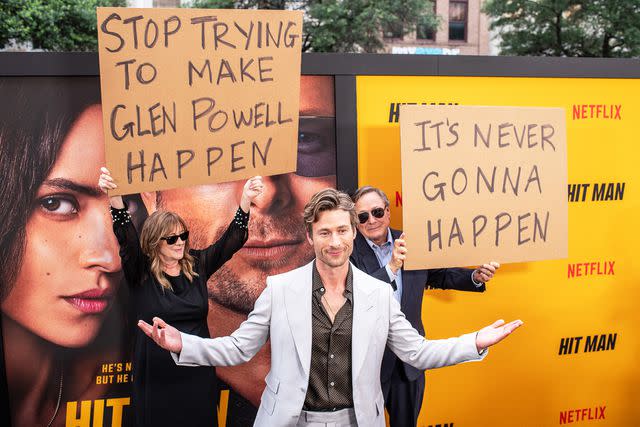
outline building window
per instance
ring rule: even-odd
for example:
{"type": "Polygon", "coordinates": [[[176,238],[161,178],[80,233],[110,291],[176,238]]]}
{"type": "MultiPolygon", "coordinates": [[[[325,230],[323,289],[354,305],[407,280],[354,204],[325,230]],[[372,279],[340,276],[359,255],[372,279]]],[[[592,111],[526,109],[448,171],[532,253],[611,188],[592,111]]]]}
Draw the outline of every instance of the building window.
{"type": "Polygon", "coordinates": [[[416,39],[421,40],[428,40],[432,41],[435,40],[435,29],[430,27],[425,24],[421,23],[418,23],[416,29],[416,39]]]}
{"type": "Polygon", "coordinates": [[[384,27],[383,34],[384,38],[393,39],[403,39],[404,32],[403,27],[401,22],[396,22],[392,23],[387,23],[384,27]]]}
{"type": "Polygon", "coordinates": [[[468,0],[451,0],[449,3],[449,41],[466,41],[467,31],[468,0]]]}

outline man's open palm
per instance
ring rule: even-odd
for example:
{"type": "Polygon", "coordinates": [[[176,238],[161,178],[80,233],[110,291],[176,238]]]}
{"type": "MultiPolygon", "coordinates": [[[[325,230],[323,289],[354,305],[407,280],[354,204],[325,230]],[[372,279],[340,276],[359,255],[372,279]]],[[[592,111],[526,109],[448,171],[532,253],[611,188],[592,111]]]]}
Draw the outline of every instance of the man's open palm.
{"type": "Polygon", "coordinates": [[[182,342],[180,332],[175,328],[169,325],[161,319],[157,317],[153,317],[153,326],[141,320],[138,321],[138,325],[143,332],[157,343],[161,347],[174,353],[180,353],[182,349],[182,342]]]}
{"type": "Polygon", "coordinates": [[[520,320],[516,320],[507,324],[501,319],[486,327],[477,332],[476,345],[479,351],[489,347],[499,342],[512,333],[512,332],[524,323],[520,320]]]}

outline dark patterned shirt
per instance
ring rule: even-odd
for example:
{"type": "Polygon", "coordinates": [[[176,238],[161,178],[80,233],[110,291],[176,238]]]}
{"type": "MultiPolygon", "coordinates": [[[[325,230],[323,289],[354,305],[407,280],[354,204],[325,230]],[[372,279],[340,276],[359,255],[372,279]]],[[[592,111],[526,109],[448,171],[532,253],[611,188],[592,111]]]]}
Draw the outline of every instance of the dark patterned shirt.
{"type": "Polygon", "coordinates": [[[325,291],[322,280],[314,262],[313,268],[312,315],[312,353],[308,388],[303,409],[311,411],[333,411],[353,407],[352,381],[352,329],[353,307],[353,273],[350,265],[347,276],[344,294],[346,301],[336,314],[333,324],[321,301],[325,291]]]}

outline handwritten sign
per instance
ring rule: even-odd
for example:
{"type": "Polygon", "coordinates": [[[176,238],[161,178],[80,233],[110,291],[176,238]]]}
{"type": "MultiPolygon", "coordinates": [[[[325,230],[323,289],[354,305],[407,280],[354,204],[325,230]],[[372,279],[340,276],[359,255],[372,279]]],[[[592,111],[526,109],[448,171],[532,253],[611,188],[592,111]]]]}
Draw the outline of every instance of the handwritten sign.
{"type": "Polygon", "coordinates": [[[294,171],[296,167],[301,50],[302,12],[292,11],[97,8],[100,69],[107,164],[119,185],[118,194],[124,194],[243,179],[256,175],[271,175],[294,171]]]}
{"type": "Polygon", "coordinates": [[[495,260],[501,262],[513,262],[563,258],[567,256],[567,165],[565,115],[564,110],[557,108],[539,108],[402,105],[400,114],[403,204],[403,227],[406,234],[408,257],[404,268],[411,269],[459,266],[480,264],[495,260]]]}

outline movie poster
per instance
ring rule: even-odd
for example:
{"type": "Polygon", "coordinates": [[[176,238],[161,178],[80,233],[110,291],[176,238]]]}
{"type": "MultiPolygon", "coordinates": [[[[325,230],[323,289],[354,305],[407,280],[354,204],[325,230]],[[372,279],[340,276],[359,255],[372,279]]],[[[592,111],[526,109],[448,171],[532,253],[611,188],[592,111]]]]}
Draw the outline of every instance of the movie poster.
{"type": "MultiPolygon", "coordinates": [[[[568,184],[560,179],[541,184],[546,194],[550,189],[561,190],[568,203],[568,258],[531,262],[504,263],[484,294],[430,289],[424,295],[422,316],[428,338],[449,337],[499,318],[524,320],[524,326],[506,342],[493,349],[483,364],[464,364],[451,369],[430,370],[426,374],[426,390],[418,426],[549,426],[569,424],[583,425],[640,426],[640,407],[629,396],[640,381],[637,359],[639,346],[637,299],[640,294],[640,269],[634,253],[638,234],[636,222],[640,209],[635,185],[639,177],[637,163],[640,151],[637,145],[638,79],[612,78],[556,78],[413,76],[357,76],[358,142],[359,183],[381,187],[391,200],[392,227],[401,228],[406,196],[401,180],[399,108],[404,104],[456,106],[562,107],[566,124],[568,184]]],[[[539,127],[527,126],[527,143],[519,146],[514,138],[505,151],[514,152],[513,159],[541,134],[539,127]]],[[[423,164],[426,171],[460,167],[473,158],[466,157],[455,162],[423,164]]],[[[470,209],[493,208],[496,196],[483,203],[468,203],[470,209]]],[[[479,165],[488,165],[494,158],[487,153],[474,156],[479,165]]],[[[469,176],[469,190],[482,188],[481,177],[469,176]]],[[[445,247],[457,244],[455,239],[449,240],[450,224],[442,232],[445,247]]],[[[494,172],[499,193],[508,194],[500,175],[494,172]]],[[[448,192],[452,187],[452,176],[440,176],[448,192]]],[[[500,136],[499,126],[493,126],[493,147],[500,136]]],[[[523,167],[520,195],[525,194],[523,167]]],[[[532,231],[527,224],[522,222],[520,230],[532,231]]],[[[465,235],[467,244],[474,236],[465,235]]],[[[541,169],[541,179],[548,172],[541,169]]],[[[536,59],[530,58],[533,70],[536,59]]]]}
{"type": "MultiPolygon", "coordinates": [[[[136,372],[130,355],[136,322],[128,309],[128,285],[123,277],[118,244],[112,230],[108,199],[97,187],[99,168],[105,164],[103,126],[98,77],[3,77],[0,81],[3,102],[0,108],[0,242],[3,259],[0,268],[0,291],[2,318],[0,387],[6,387],[9,398],[5,405],[12,426],[41,426],[116,427],[130,425],[132,417],[131,385],[136,372]]],[[[297,268],[313,259],[313,249],[306,243],[301,211],[312,194],[326,187],[336,187],[336,169],[334,85],[333,76],[301,76],[297,164],[296,173],[264,177],[265,191],[260,204],[251,207],[248,241],[238,253],[208,280],[209,302],[208,324],[211,337],[229,335],[247,317],[268,276],[297,268]]],[[[244,180],[132,195],[125,197],[138,230],[148,214],[158,209],[169,209],[181,215],[190,226],[193,249],[204,248],[217,240],[236,211],[244,180]]],[[[218,410],[219,426],[246,426],[253,422],[271,360],[267,344],[251,362],[237,367],[216,369],[222,388],[218,410]]]]}

